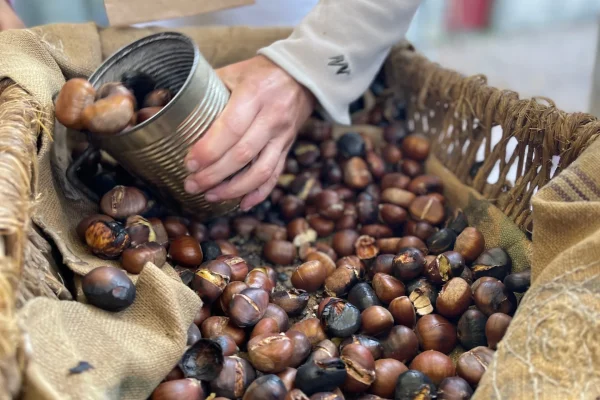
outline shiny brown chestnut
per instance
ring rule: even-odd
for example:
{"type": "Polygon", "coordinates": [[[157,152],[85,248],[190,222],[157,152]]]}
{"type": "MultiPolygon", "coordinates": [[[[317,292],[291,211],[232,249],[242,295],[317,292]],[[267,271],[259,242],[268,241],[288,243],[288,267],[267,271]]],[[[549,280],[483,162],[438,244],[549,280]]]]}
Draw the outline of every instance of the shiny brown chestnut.
{"type": "Polygon", "coordinates": [[[337,347],[331,340],[327,339],[318,343],[314,348],[314,349],[310,355],[307,362],[315,362],[324,360],[330,358],[334,358],[339,357],[339,352],[337,347]]]}
{"type": "Polygon", "coordinates": [[[391,301],[388,307],[388,310],[392,315],[396,324],[405,326],[412,329],[416,326],[416,315],[414,307],[410,299],[406,296],[402,296],[396,298],[391,301]]]}
{"type": "Polygon", "coordinates": [[[375,360],[380,359],[383,355],[384,350],[382,344],[378,339],[366,335],[356,334],[358,335],[353,335],[345,339],[341,342],[339,347],[341,351],[345,347],[350,344],[359,344],[364,347],[368,349],[375,360]]]}
{"type": "Polygon", "coordinates": [[[394,320],[393,317],[389,311],[383,307],[379,306],[370,306],[361,313],[361,324],[362,328],[361,330],[363,334],[371,336],[378,336],[384,334],[390,330],[394,324],[394,320]]]}
{"type": "Polygon", "coordinates": [[[323,190],[316,196],[315,201],[315,205],[320,215],[325,218],[334,221],[342,217],[344,212],[344,203],[339,196],[338,193],[332,190],[323,190]]]}
{"type": "Polygon", "coordinates": [[[503,282],[507,289],[513,292],[519,293],[523,293],[528,290],[531,282],[531,269],[529,269],[519,272],[513,273],[505,277],[503,282]]]}
{"type": "Polygon", "coordinates": [[[496,350],[498,344],[504,336],[513,318],[506,314],[502,313],[495,313],[490,316],[487,321],[485,327],[485,332],[488,344],[491,349],[496,350]]]}
{"type": "Polygon", "coordinates": [[[229,315],[233,323],[240,327],[250,327],[255,325],[264,315],[269,302],[269,294],[264,290],[256,288],[247,288],[240,292],[241,293],[234,294],[229,305],[229,315]]]}
{"type": "Polygon", "coordinates": [[[344,183],[349,187],[353,189],[362,189],[372,182],[373,178],[366,162],[361,157],[353,157],[344,163],[343,168],[343,175],[344,183]]]}
{"type": "Polygon", "coordinates": [[[424,169],[422,164],[416,161],[409,159],[405,159],[400,162],[400,171],[411,178],[414,178],[424,173],[424,169]]]}
{"type": "Polygon", "coordinates": [[[179,236],[171,241],[169,248],[169,255],[171,259],[181,266],[192,268],[197,267],[202,263],[203,255],[200,245],[192,236],[179,236]]]}
{"type": "Polygon", "coordinates": [[[457,327],[457,337],[461,346],[468,350],[480,346],[487,346],[487,341],[485,333],[485,329],[487,318],[482,312],[477,309],[470,309],[463,313],[458,322],[457,327]]]}
{"type": "Polygon", "coordinates": [[[97,220],[89,225],[85,233],[85,240],[92,253],[98,257],[104,259],[117,259],[121,254],[130,244],[130,238],[127,232],[121,224],[115,221],[105,221],[97,220]]]}
{"type": "Polygon", "coordinates": [[[195,400],[205,398],[206,394],[202,386],[200,381],[192,378],[172,380],[160,384],[152,393],[149,400],[195,400]]]}
{"type": "Polygon", "coordinates": [[[391,165],[394,165],[398,163],[402,158],[402,153],[399,147],[398,147],[394,145],[388,145],[390,146],[385,146],[382,150],[382,156],[385,162],[391,165]]]}
{"type": "Polygon", "coordinates": [[[303,333],[299,331],[290,330],[284,333],[292,340],[293,348],[294,348],[292,356],[288,363],[289,367],[295,368],[302,364],[307,358],[310,354],[312,349],[312,345],[307,336],[303,333]]]}
{"type": "Polygon", "coordinates": [[[325,292],[328,295],[334,297],[341,297],[348,294],[354,285],[358,283],[361,276],[361,272],[359,267],[352,265],[348,263],[344,263],[337,268],[331,275],[326,278],[324,286],[325,292]]]}
{"type": "Polygon", "coordinates": [[[308,303],[310,296],[306,291],[298,289],[291,289],[289,290],[281,290],[272,293],[271,298],[272,302],[280,307],[290,316],[295,316],[300,315],[308,303]]]}
{"type": "Polygon", "coordinates": [[[265,399],[280,400],[285,400],[287,389],[284,383],[277,375],[270,374],[261,376],[254,380],[247,389],[242,399],[243,400],[261,400],[265,399]]]}
{"type": "Polygon", "coordinates": [[[438,386],[438,390],[437,397],[438,400],[469,400],[473,393],[473,391],[469,384],[462,378],[458,376],[454,376],[445,378],[438,386]]]}
{"type": "Polygon", "coordinates": [[[268,242],[272,240],[287,240],[287,231],[285,227],[274,224],[268,223],[260,223],[255,229],[254,234],[256,238],[264,242],[268,242]]]}
{"type": "Polygon", "coordinates": [[[288,392],[292,390],[294,387],[294,382],[296,377],[297,371],[295,368],[291,368],[289,367],[276,375],[280,378],[288,392]]]}
{"type": "Polygon", "coordinates": [[[167,105],[172,98],[172,93],[169,89],[163,88],[159,88],[161,89],[156,89],[151,92],[145,97],[143,105],[145,107],[163,107],[167,105]]]}
{"type": "MultiPolygon", "coordinates": [[[[189,234],[187,226],[181,218],[171,216],[165,218],[162,222],[167,234],[169,239],[173,239],[180,236],[184,236],[189,234]]],[[[198,242],[204,240],[204,236],[201,240],[198,240],[198,237],[194,236],[198,242]]]]}
{"type": "Polygon", "coordinates": [[[431,380],[435,385],[439,385],[443,380],[456,374],[456,370],[453,361],[446,355],[438,351],[432,350],[426,350],[415,357],[411,363],[409,368],[413,370],[417,370],[422,372],[431,379],[431,380]]]}
{"type": "Polygon", "coordinates": [[[212,338],[217,336],[226,335],[231,337],[235,342],[237,346],[241,346],[244,344],[246,335],[244,330],[234,325],[228,317],[218,316],[211,316],[204,321],[200,326],[202,337],[207,338],[212,338]]]}
{"type": "Polygon", "coordinates": [[[442,180],[438,176],[430,175],[422,175],[413,179],[408,186],[408,190],[418,195],[426,195],[432,193],[443,193],[444,186],[442,180]]]}
{"type": "Polygon", "coordinates": [[[456,370],[458,375],[469,383],[472,387],[476,387],[481,379],[487,368],[492,361],[494,353],[494,350],[484,346],[480,346],[463,353],[458,360],[456,366],[456,370]]]}
{"type": "Polygon", "coordinates": [[[406,136],[402,142],[401,149],[404,155],[409,158],[416,161],[424,161],[428,157],[430,149],[430,141],[424,135],[420,134],[411,134],[406,136]]]}
{"type": "Polygon", "coordinates": [[[307,261],[296,268],[292,274],[291,278],[291,282],[294,287],[309,292],[315,292],[322,286],[327,276],[327,271],[320,261],[315,260],[313,261],[307,261]]]}
{"type": "Polygon", "coordinates": [[[330,275],[337,269],[336,265],[334,261],[330,256],[325,253],[321,251],[316,251],[307,255],[305,260],[306,262],[311,261],[319,261],[324,268],[326,272],[326,276],[330,275]]]}
{"type": "Polygon", "coordinates": [[[375,380],[369,388],[370,393],[383,398],[393,398],[396,384],[399,376],[408,369],[403,363],[397,360],[390,358],[375,360],[375,380]]]}
{"type": "Polygon", "coordinates": [[[321,341],[326,339],[327,337],[323,328],[318,318],[309,318],[304,320],[303,320],[296,323],[290,327],[289,331],[298,331],[304,334],[309,340],[312,345],[315,345],[321,341]]]}
{"type": "Polygon", "coordinates": [[[139,274],[146,263],[150,262],[160,268],[166,263],[167,253],[164,247],[155,242],[150,242],[125,249],[122,254],[121,264],[126,271],[133,274],[139,274]]]}
{"type": "Polygon", "coordinates": [[[271,262],[278,265],[291,265],[296,257],[296,248],[293,243],[287,241],[281,240],[271,240],[264,245],[263,253],[267,261],[271,262]]]}
{"type": "Polygon", "coordinates": [[[220,249],[222,255],[238,256],[239,255],[239,251],[236,246],[232,243],[226,240],[216,240],[215,242],[218,246],[220,249]]]}
{"type": "Polygon", "coordinates": [[[502,282],[496,279],[492,279],[481,282],[477,287],[473,294],[475,305],[485,314],[489,316],[497,312],[501,312],[510,315],[514,313],[517,307],[517,300],[514,294],[508,290],[506,288],[502,282]]]}
{"type": "Polygon", "coordinates": [[[372,286],[377,296],[383,303],[388,304],[397,297],[404,296],[406,292],[404,284],[399,280],[390,275],[385,274],[381,273],[377,273],[373,278],[372,282],[372,286]]]}
{"type": "Polygon", "coordinates": [[[455,347],[457,340],[457,335],[456,328],[445,318],[436,314],[430,314],[421,317],[417,323],[415,330],[419,341],[420,347],[424,350],[435,350],[448,355],[455,347]]]}
{"type": "Polygon", "coordinates": [[[382,191],[381,198],[382,203],[386,203],[398,206],[406,209],[412,204],[416,197],[415,194],[406,190],[395,187],[390,187],[382,191]]]}
{"type": "Polygon", "coordinates": [[[430,223],[433,225],[437,225],[444,221],[445,215],[444,206],[440,200],[435,197],[429,196],[419,196],[410,203],[409,211],[413,219],[420,221],[425,221],[430,223]]]}
{"type": "Polygon", "coordinates": [[[361,235],[366,235],[371,236],[375,239],[387,238],[393,236],[393,230],[389,227],[385,225],[381,224],[370,224],[368,225],[363,225],[359,231],[361,235]]]}
{"type": "Polygon", "coordinates": [[[439,230],[431,224],[427,222],[423,221],[418,221],[408,220],[404,226],[404,234],[409,236],[413,236],[417,237],[422,240],[426,240],[439,230]]]}
{"type": "Polygon", "coordinates": [[[313,214],[306,217],[307,220],[311,228],[316,231],[319,237],[326,237],[330,235],[334,232],[335,228],[335,222],[322,217],[317,214],[313,214]]]}
{"type": "Polygon", "coordinates": [[[193,321],[196,325],[200,326],[204,320],[206,320],[209,316],[210,318],[210,306],[206,304],[203,304],[200,308],[195,316],[193,321]]]}
{"type": "MultiPolygon", "coordinates": [[[[410,177],[398,172],[386,173],[382,178],[380,186],[381,186],[381,190],[385,190],[391,188],[395,188],[399,189],[406,190],[411,180],[410,177]]],[[[414,200],[414,193],[412,197],[414,200]]]]}
{"type": "Polygon", "coordinates": [[[230,281],[231,270],[228,265],[220,261],[214,260],[204,264],[195,274],[192,283],[193,288],[204,302],[212,303],[219,298],[230,281]]]}
{"type": "Polygon", "coordinates": [[[62,87],[55,101],[55,115],[58,121],[66,127],[71,129],[80,130],[84,128],[83,117],[83,112],[85,108],[94,103],[96,92],[92,84],[84,78],[71,78],[62,87]]]}
{"type": "Polygon", "coordinates": [[[472,298],[471,289],[468,283],[461,278],[451,278],[442,288],[436,300],[436,311],[447,318],[454,318],[463,314],[469,307],[472,303],[472,298]]]}
{"type": "Polygon", "coordinates": [[[293,342],[289,337],[282,333],[278,334],[270,334],[262,335],[252,338],[248,343],[248,353],[251,364],[258,370],[265,373],[277,373],[282,371],[288,367],[291,358],[293,354],[293,342]]]}
{"type": "Polygon", "coordinates": [[[237,344],[235,342],[230,336],[226,335],[221,335],[210,338],[220,346],[225,357],[234,355],[238,350],[237,344]]]}
{"type": "Polygon", "coordinates": [[[281,332],[286,332],[289,328],[289,318],[286,312],[280,307],[273,303],[269,303],[265,312],[264,317],[273,318],[277,322],[281,332]]]}
{"type": "Polygon", "coordinates": [[[407,214],[405,210],[401,207],[396,205],[390,204],[379,204],[379,212],[378,216],[380,221],[390,226],[395,227],[399,226],[405,222],[407,218],[407,214]]]}
{"type": "Polygon", "coordinates": [[[279,206],[281,214],[285,220],[289,221],[294,219],[303,215],[305,211],[305,202],[296,196],[294,195],[286,195],[280,200],[279,206]]]}
{"type": "Polygon", "coordinates": [[[346,366],[347,376],[342,388],[345,391],[352,393],[358,393],[366,391],[375,380],[375,361],[367,348],[358,344],[351,344],[344,347],[340,357],[346,366]]]}
{"type": "Polygon", "coordinates": [[[381,343],[384,350],[384,358],[393,358],[405,364],[413,359],[417,354],[419,346],[419,342],[417,337],[413,330],[405,326],[397,325],[392,328],[385,338],[384,337],[381,343]]]}
{"type": "Polygon", "coordinates": [[[353,230],[347,229],[346,230],[342,230],[335,233],[332,239],[332,246],[337,255],[341,257],[352,255],[355,253],[354,245],[359,236],[358,232],[353,230]]]}
{"type": "Polygon", "coordinates": [[[236,281],[234,282],[230,282],[224,289],[222,293],[219,298],[219,302],[222,310],[227,314],[229,313],[229,306],[232,299],[234,295],[240,293],[249,287],[243,282],[236,281]]]}
{"type": "Polygon", "coordinates": [[[238,256],[234,255],[228,255],[225,254],[218,256],[215,260],[223,261],[225,263],[230,267],[231,271],[231,281],[244,281],[248,273],[249,268],[247,262],[242,258],[238,256]]]}
{"type": "Polygon", "coordinates": [[[135,123],[135,101],[130,94],[114,94],[114,95],[104,98],[86,106],[81,114],[81,120],[83,127],[93,133],[101,135],[112,135],[121,132],[129,125],[135,123]]]}
{"type": "Polygon", "coordinates": [[[250,287],[260,288],[270,293],[273,289],[274,285],[268,274],[268,271],[262,267],[258,267],[251,270],[246,276],[244,282],[250,287]]]}
{"type": "Polygon", "coordinates": [[[420,238],[411,235],[407,235],[402,237],[398,243],[397,247],[397,251],[400,251],[405,248],[410,247],[415,248],[421,251],[426,256],[429,252],[429,251],[425,243],[420,238]]]}
{"type": "Polygon", "coordinates": [[[232,356],[230,357],[225,357],[223,368],[218,377],[210,382],[211,389],[217,396],[221,396],[230,399],[237,399],[241,398],[251,383],[255,380],[256,372],[248,361],[239,357],[232,356]]]}
{"type": "MultiPolygon", "coordinates": [[[[393,267],[393,260],[395,256],[394,254],[380,254],[373,262],[369,271],[369,276],[372,280],[375,274],[380,273],[388,274],[389,275],[393,273],[392,269],[393,267]]],[[[382,240],[391,240],[389,239],[379,239],[382,240]]]]}
{"type": "Polygon", "coordinates": [[[485,249],[485,241],[481,232],[473,227],[467,227],[457,236],[454,248],[454,250],[462,255],[466,262],[469,263],[477,259],[485,249]]]}
{"type": "MultiPolygon", "coordinates": [[[[395,253],[398,248],[398,244],[402,238],[396,237],[392,237],[390,238],[381,238],[376,240],[376,245],[379,249],[381,254],[385,256],[382,260],[389,260],[390,264],[389,263],[390,268],[388,271],[382,270],[376,272],[382,272],[386,273],[391,274],[391,262],[395,253]]],[[[373,264],[370,268],[374,268],[373,264]]]]}

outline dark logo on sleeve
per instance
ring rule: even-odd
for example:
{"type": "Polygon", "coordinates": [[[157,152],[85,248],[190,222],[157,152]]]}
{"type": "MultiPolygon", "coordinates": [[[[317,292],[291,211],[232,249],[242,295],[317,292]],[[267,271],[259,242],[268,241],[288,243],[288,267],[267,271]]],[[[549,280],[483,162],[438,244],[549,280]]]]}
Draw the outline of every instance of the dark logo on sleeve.
{"type": "Polygon", "coordinates": [[[336,74],[338,75],[345,74],[350,75],[349,64],[345,61],[345,57],[342,55],[338,55],[340,56],[335,56],[330,58],[330,63],[329,61],[328,66],[338,67],[336,74]]]}

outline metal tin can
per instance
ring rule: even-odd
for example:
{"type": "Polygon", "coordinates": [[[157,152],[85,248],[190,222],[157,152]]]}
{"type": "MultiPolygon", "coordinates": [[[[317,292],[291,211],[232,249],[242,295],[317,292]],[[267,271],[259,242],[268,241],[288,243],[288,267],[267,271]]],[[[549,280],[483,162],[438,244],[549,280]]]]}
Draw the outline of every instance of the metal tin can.
{"type": "Polygon", "coordinates": [[[191,146],[197,142],[224,108],[229,98],[229,92],[214,70],[201,54],[196,44],[188,36],[175,32],[164,32],[145,37],[130,44],[113,54],[88,79],[97,90],[104,83],[120,80],[124,72],[138,71],[150,75],[157,83],[156,88],[168,88],[175,94],[171,101],[154,116],[131,129],[112,136],[90,135],[90,143],[105,151],[123,166],[130,173],[146,183],[155,194],[170,207],[175,207],[199,220],[211,219],[233,211],[239,206],[240,199],[218,203],[207,203],[202,193],[192,195],[184,191],[184,180],[189,174],[184,165],[184,160],[191,146]]]}

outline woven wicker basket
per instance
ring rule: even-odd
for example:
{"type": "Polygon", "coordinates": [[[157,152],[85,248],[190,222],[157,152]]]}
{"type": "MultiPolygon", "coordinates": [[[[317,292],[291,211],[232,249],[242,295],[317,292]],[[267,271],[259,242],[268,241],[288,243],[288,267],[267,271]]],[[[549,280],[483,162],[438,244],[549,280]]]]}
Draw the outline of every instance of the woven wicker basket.
{"type": "MultiPolygon", "coordinates": [[[[532,231],[530,200],[533,194],[569,165],[597,138],[600,131],[600,122],[586,114],[571,114],[559,111],[549,99],[520,100],[515,92],[498,90],[487,85],[485,76],[465,77],[431,62],[407,45],[401,45],[393,51],[386,69],[387,78],[407,102],[411,129],[428,133],[434,139],[433,151],[438,160],[461,181],[491,201],[524,232],[532,231]],[[502,126],[502,141],[491,147],[492,126],[502,126]],[[498,182],[490,184],[486,178],[497,164],[501,173],[498,182]],[[507,154],[507,140],[513,137],[519,141],[515,152],[507,154]],[[507,176],[512,165],[517,165],[515,185],[508,183],[507,176]],[[477,150],[485,142],[484,162],[476,164],[477,150]],[[552,158],[560,157],[558,168],[552,172],[552,158]],[[474,164],[479,167],[474,175],[474,164]]],[[[0,174],[3,178],[0,195],[0,400],[20,392],[22,371],[27,362],[27,344],[15,319],[16,311],[31,298],[38,296],[65,298],[70,296],[53,272],[52,260],[43,255],[41,244],[48,245],[30,223],[36,200],[32,195],[36,166],[36,142],[42,128],[39,107],[31,95],[7,79],[0,83],[0,174]]]]}

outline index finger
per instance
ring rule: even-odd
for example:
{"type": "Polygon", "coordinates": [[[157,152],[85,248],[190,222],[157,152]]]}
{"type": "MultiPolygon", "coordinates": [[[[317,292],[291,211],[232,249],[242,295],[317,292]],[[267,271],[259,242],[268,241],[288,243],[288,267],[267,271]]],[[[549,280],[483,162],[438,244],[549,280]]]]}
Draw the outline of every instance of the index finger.
{"type": "Polygon", "coordinates": [[[251,125],[260,110],[260,104],[257,98],[257,89],[250,84],[242,84],[233,91],[229,100],[222,112],[213,123],[212,125],[192,147],[189,152],[185,160],[186,166],[189,172],[195,172],[212,164],[218,160],[243,137],[247,130],[251,125]]]}

